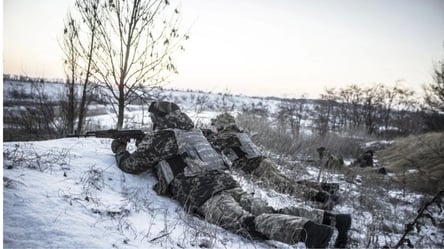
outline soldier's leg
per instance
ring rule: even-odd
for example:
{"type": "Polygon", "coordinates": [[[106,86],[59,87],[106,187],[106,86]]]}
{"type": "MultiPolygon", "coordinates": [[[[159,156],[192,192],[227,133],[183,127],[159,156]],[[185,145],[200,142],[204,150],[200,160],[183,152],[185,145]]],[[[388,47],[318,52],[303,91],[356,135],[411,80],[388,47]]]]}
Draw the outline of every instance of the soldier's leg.
{"type": "Polygon", "coordinates": [[[321,224],[323,223],[324,217],[325,216],[327,212],[323,210],[319,209],[315,209],[307,207],[297,207],[291,206],[293,207],[288,207],[282,208],[276,211],[277,213],[290,215],[294,216],[303,217],[316,223],[321,224]]]}
{"type": "MultiPolygon", "coordinates": [[[[271,207],[264,201],[244,191],[240,188],[235,188],[223,192],[232,196],[235,201],[239,203],[242,208],[257,217],[254,220],[254,228],[250,227],[251,223],[246,225],[250,234],[253,232],[258,232],[267,238],[280,241],[287,243],[295,243],[301,241],[305,242],[308,247],[322,248],[326,246],[331,237],[334,224],[330,221],[334,218],[331,213],[318,209],[299,207],[288,207],[276,210],[271,207]],[[323,222],[328,221],[328,224],[323,222]]],[[[259,235],[254,233],[256,237],[259,235]]]]}
{"type": "Polygon", "coordinates": [[[325,248],[328,244],[333,233],[333,228],[329,227],[329,226],[317,224],[305,218],[283,214],[261,214],[255,218],[255,222],[256,230],[263,234],[270,239],[279,241],[290,244],[294,244],[298,242],[304,242],[308,248],[325,248]]]}
{"type": "Polygon", "coordinates": [[[352,220],[350,214],[334,214],[329,212],[325,212],[323,223],[327,225],[334,226],[338,231],[338,236],[336,239],[334,246],[336,248],[345,248],[347,244],[348,240],[348,232],[350,229],[352,220]]]}
{"type": "Polygon", "coordinates": [[[351,227],[351,216],[348,214],[336,214],[322,210],[318,209],[305,208],[299,207],[288,207],[277,210],[279,213],[303,217],[308,219],[318,224],[321,224],[336,228],[338,231],[338,236],[335,242],[335,247],[342,248],[346,246],[348,239],[348,232],[351,227]]]}
{"type": "Polygon", "coordinates": [[[325,191],[331,194],[336,194],[339,189],[339,184],[337,183],[331,183],[325,182],[319,183],[315,181],[305,180],[306,179],[298,181],[296,182],[299,184],[304,185],[311,188],[316,189],[319,191],[325,191]]]}
{"type": "Polygon", "coordinates": [[[276,211],[263,200],[259,198],[254,197],[252,194],[246,192],[239,187],[226,191],[239,203],[239,204],[243,209],[249,212],[255,216],[265,213],[275,213],[276,211]]]}
{"type": "Polygon", "coordinates": [[[233,191],[226,190],[212,197],[205,202],[200,208],[199,213],[204,216],[205,220],[209,222],[220,226],[232,232],[246,236],[250,236],[252,227],[254,230],[254,225],[248,223],[253,223],[254,219],[253,215],[242,207],[238,201],[234,197],[233,191]]]}
{"type": "Polygon", "coordinates": [[[327,191],[323,190],[321,186],[317,183],[307,184],[299,184],[296,182],[291,180],[280,172],[275,163],[271,159],[262,157],[263,158],[256,158],[253,160],[249,159],[246,163],[255,163],[260,165],[251,172],[256,177],[272,186],[272,188],[279,192],[292,195],[297,198],[303,198],[307,200],[317,201],[324,204],[323,208],[329,209],[333,207],[335,203],[337,198],[335,198],[327,191]]]}
{"type": "Polygon", "coordinates": [[[274,162],[268,158],[262,158],[259,163],[258,167],[252,171],[252,174],[259,179],[267,182],[274,187],[277,191],[291,194],[297,192],[294,188],[294,182],[293,182],[281,173],[274,162]]]}

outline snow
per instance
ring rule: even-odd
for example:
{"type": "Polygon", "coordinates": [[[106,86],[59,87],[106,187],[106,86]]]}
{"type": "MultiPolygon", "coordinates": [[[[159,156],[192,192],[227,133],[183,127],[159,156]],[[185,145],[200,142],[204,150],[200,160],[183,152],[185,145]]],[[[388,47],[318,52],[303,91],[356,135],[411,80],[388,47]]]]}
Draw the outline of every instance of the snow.
{"type": "Polygon", "coordinates": [[[194,248],[200,245],[206,245],[212,248],[268,248],[273,245],[282,248],[304,247],[302,243],[292,247],[278,242],[253,242],[186,214],[181,206],[173,200],[158,195],[151,189],[157,180],[149,173],[134,175],[124,173],[117,168],[114,156],[110,149],[110,139],[87,138],[67,138],[38,142],[18,142],[4,143],[4,176],[7,180],[4,187],[4,248],[165,248],[194,248]]]}
{"type": "MultiPolygon", "coordinates": [[[[3,195],[4,248],[171,248],[175,249],[194,248],[305,248],[304,244],[288,245],[274,241],[251,241],[185,213],[182,207],[175,201],[158,195],[151,188],[157,181],[149,172],[139,175],[125,174],[117,168],[110,146],[111,139],[89,138],[68,138],[34,142],[3,142],[3,174],[4,178],[3,195]]],[[[352,214],[353,220],[350,236],[350,247],[355,248],[390,245],[394,246],[404,230],[404,225],[412,221],[421,202],[431,197],[394,187],[369,184],[367,178],[357,175],[351,180],[346,180],[343,174],[323,171],[330,181],[339,182],[341,202],[334,208],[335,212],[352,214]]],[[[241,96],[229,96],[221,94],[166,90],[157,92],[158,98],[177,102],[184,112],[188,114],[198,126],[206,126],[219,112],[227,110],[235,114],[244,107],[261,106],[274,113],[278,108],[279,101],[241,96]]],[[[244,189],[267,201],[270,205],[276,208],[295,205],[307,205],[307,203],[259,186],[250,180],[233,172],[235,179],[239,181],[244,189]]],[[[442,247],[444,243],[443,229],[426,222],[420,233],[411,232],[408,237],[416,247],[442,247]]],[[[100,115],[89,116],[85,126],[100,129],[114,128],[116,121],[110,111],[112,107],[98,104],[91,106],[90,110],[100,115]]],[[[150,120],[143,106],[131,105],[126,111],[126,128],[150,127],[150,120]]],[[[320,168],[301,162],[295,162],[304,170],[294,171],[306,173],[295,175],[296,179],[316,179],[320,168]]],[[[14,88],[13,82],[4,82],[4,93],[9,93],[11,89],[28,89],[26,83],[14,88]]],[[[393,141],[373,141],[361,146],[368,148],[388,145],[393,141]]],[[[444,212],[436,218],[439,224],[444,224],[444,212]]],[[[292,168],[282,165],[281,169],[289,174],[292,168]]],[[[51,91],[53,98],[58,96],[59,89],[51,91]]],[[[23,107],[15,106],[3,109],[16,110],[23,107]]],[[[347,167],[353,159],[345,158],[347,167]]],[[[310,126],[310,121],[303,121],[306,126],[310,126]]],[[[134,144],[130,144],[130,150],[135,150],[134,144]]],[[[274,156],[271,152],[265,151],[266,155],[274,156]]],[[[396,177],[391,173],[387,177],[396,177]]]]}
{"type": "MultiPolygon", "coordinates": [[[[139,175],[124,174],[116,165],[114,156],[110,149],[111,139],[89,138],[68,138],[35,142],[7,142],[3,144],[4,158],[4,203],[4,248],[194,248],[204,247],[211,248],[304,248],[304,244],[288,245],[274,241],[252,241],[226,231],[219,227],[187,214],[179,204],[171,199],[157,195],[152,188],[156,181],[149,172],[139,175]]],[[[377,237],[382,245],[387,241],[387,234],[374,232],[372,226],[379,224],[382,213],[377,210],[367,210],[359,208],[359,203],[352,203],[347,200],[335,207],[334,212],[353,214],[353,223],[350,235],[355,243],[377,237]]],[[[387,220],[386,225],[402,231],[404,222],[400,222],[396,219],[406,220],[405,214],[415,212],[410,205],[421,199],[422,195],[400,191],[387,191],[388,198],[402,200],[406,205],[385,203],[381,200],[375,200],[376,207],[380,203],[389,207],[388,212],[397,218],[393,221],[387,220]]],[[[253,182],[233,172],[235,179],[239,181],[244,189],[267,201],[272,207],[300,206],[306,203],[258,186],[253,182]]],[[[363,193],[360,184],[341,183],[341,195],[347,196],[356,201],[361,198],[363,193]]],[[[434,226],[428,226],[423,232],[436,242],[443,233],[434,226]]],[[[331,179],[340,180],[341,175],[330,175],[331,179]]],[[[392,234],[391,240],[399,239],[400,235],[392,234]]],[[[312,177],[317,175],[314,169],[310,169],[312,177]]],[[[416,242],[422,237],[413,237],[416,242]]],[[[363,247],[359,242],[356,247],[363,247]]],[[[129,146],[134,150],[134,144],[129,146]]]]}

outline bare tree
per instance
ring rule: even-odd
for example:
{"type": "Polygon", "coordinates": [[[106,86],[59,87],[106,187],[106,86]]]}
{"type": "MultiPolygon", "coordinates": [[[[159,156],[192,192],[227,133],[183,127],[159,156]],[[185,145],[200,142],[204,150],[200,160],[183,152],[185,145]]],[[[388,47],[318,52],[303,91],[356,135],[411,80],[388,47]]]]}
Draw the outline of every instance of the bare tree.
{"type": "Polygon", "coordinates": [[[384,91],[383,110],[383,114],[384,126],[386,130],[388,127],[390,116],[392,112],[393,106],[395,104],[395,100],[398,94],[400,93],[399,90],[398,83],[401,81],[397,81],[394,87],[392,88],[385,88],[384,91]]]}
{"type": "Polygon", "coordinates": [[[425,102],[431,110],[444,112],[444,61],[439,61],[437,67],[436,65],[434,71],[433,76],[434,82],[431,83],[425,86],[424,85],[425,97],[425,102]]]}
{"type": "Polygon", "coordinates": [[[79,46],[80,52],[82,56],[82,61],[81,65],[82,73],[81,72],[82,80],[82,90],[81,99],[79,104],[79,108],[77,132],[82,132],[84,120],[86,116],[88,106],[92,100],[92,91],[98,86],[92,80],[93,61],[95,58],[95,49],[98,26],[101,18],[101,12],[97,1],[93,0],[76,0],[75,4],[81,17],[82,22],[85,26],[84,39],[80,39],[79,46]]]}
{"type": "Polygon", "coordinates": [[[363,110],[364,122],[368,133],[373,134],[379,123],[380,114],[381,114],[380,110],[384,99],[384,91],[385,87],[381,84],[378,84],[373,87],[370,87],[363,89],[363,110]]]}
{"type": "MultiPolygon", "coordinates": [[[[369,134],[373,134],[381,127],[388,127],[390,123],[394,124],[398,121],[400,117],[405,118],[409,115],[418,115],[414,113],[416,104],[413,91],[398,85],[399,81],[393,88],[388,88],[382,84],[378,84],[367,87],[361,87],[357,85],[350,85],[337,90],[333,89],[326,89],[325,93],[320,96],[323,100],[318,107],[317,127],[321,134],[325,133],[330,130],[343,131],[351,128],[356,129],[365,128],[369,134]]],[[[403,128],[405,131],[417,129],[411,124],[407,124],[406,126],[400,127],[398,122],[398,128],[403,128]]]]}
{"type": "Polygon", "coordinates": [[[337,99],[337,96],[336,91],[333,87],[329,89],[325,89],[325,93],[320,95],[323,102],[321,102],[317,108],[318,110],[318,115],[316,120],[316,124],[318,131],[321,136],[325,136],[330,129],[330,128],[334,128],[336,124],[336,118],[333,114],[337,99]]]}
{"type": "Polygon", "coordinates": [[[64,104],[62,101],[62,108],[67,110],[65,111],[66,119],[67,133],[73,133],[76,116],[75,89],[75,84],[77,80],[79,68],[78,62],[80,58],[80,55],[77,49],[78,45],[78,37],[79,27],[74,19],[69,12],[66,21],[65,19],[65,24],[63,42],[63,50],[65,58],[64,62],[65,66],[65,71],[67,80],[66,84],[67,88],[67,100],[64,104]]]}
{"type": "Polygon", "coordinates": [[[283,128],[287,122],[290,127],[291,133],[293,138],[297,138],[300,133],[301,125],[305,108],[306,100],[304,96],[300,99],[292,99],[286,100],[281,102],[280,109],[278,113],[278,119],[283,128]]]}
{"type": "MultiPolygon", "coordinates": [[[[391,88],[384,87],[383,91],[382,108],[381,112],[383,124],[386,130],[390,124],[398,123],[400,126],[402,123],[407,124],[403,127],[408,127],[408,123],[407,120],[412,119],[405,116],[414,115],[414,107],[416,106],[416,102],[413,98],[414,94],[414,91],[400,85],[400,81],[397,81],[395,85],[391,88]],[[392,114],[396,111],[396,115],[392,114]],[[401,123],[397,121],[401,119],[401,123]]],[[[397,128],[402,128],[401,126],[397,128]]]]}
{"type": "Polygon", "coordinates": [[[177,73],[172,57],[175,52],[183,48],[180,43],[189,38],[187,34],[179,34],[178,26],[179,22],[179,13],[177,9],[171,10],[167,0],[103,0],[98,2],[103,14],[98,21],[97,34],[95,47],[97,51],[96,56],[93,62],[94,75],[109,90],[113,108],[117,115],[117,128],[121,128],[123,124],[125,107],[134,100],[138,98],[145,87],[153,87],[165,82],[166,77],[172,72],[177,73]]]}
{"type": "Polygon", "coordinates": [[[76,16],[70,12],[65,23],[63,44],[62,49],[65,55],[65,69],[67,73],[68,97],[67,105],[68,133],[73,133],[76,119],[78,117],[76,132],[82,132],[85,117],[86,117],[88,106],[92,100],[92,92],[98,85],[92,82],[92,68],[95,52],[95,42],[97,34],[98,21],[102,13],[98,7],[98,2],[94,0],[76,0],[75,4],[76,16]]]}
{"type": "Polygon", "coordinates": [[[362,122],[361,108],[363,97],[363,92],[362,88],[357,85],[354,84],[347,87],[347,91],[350,93],[350,97],[351,117],[353,128],[357,128],[361,126],[362,122]]]}

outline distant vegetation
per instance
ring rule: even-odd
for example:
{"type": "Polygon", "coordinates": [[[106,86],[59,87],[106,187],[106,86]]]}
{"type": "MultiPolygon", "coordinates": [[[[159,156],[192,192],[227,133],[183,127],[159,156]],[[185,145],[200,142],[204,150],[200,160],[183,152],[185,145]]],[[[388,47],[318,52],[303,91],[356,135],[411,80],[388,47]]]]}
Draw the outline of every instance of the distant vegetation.
{"type": "MultiPolygon", "coordinates": [[[[207,93],[200,91],[177,91],[159,88],[151,90],[146,100],[161,99],[182,103],[186,106],[192,106],[192,112],[199,112],[210,111],[215,112],[232,111],[252,115],[257,122],[253,126],[263,125],[276,128],[275,132],[282,134],[274,137],[280,137],[294,141],[300,141],[307,133],[315,135],[324,140],[340,135],[356,135],[360,137],[371,136],[379,138],[390,138],[433,131],[444,131],[444,114],[437,111],[418,101],[412,91],[399,85],[390,88],[383,85],[376,85],[366,88],[353,85],[338,89],[327,89],[320,99],[308,99],[304,98],[292,99],[271,97],[267,98],[259,98],[234,95],[227,93],[207,93]],[[181,92],[180,97],[173,92],[181,92]]],[[[68,127],[72,125],[67,115],[70,101],[66,99],[70,91],[69,84],[49,82],[43,79],[34,79],[22,76],[12,76],[4,75],[4,110],[4,140],[30,140],[62,137],[72,133],[68,127]]],[[[95,129],[93,115],[115,115],[111,104],[106,96],[110,93],[104,87],[95,87],[89,94],[88,107],[84,110],[86,121],[80,126],[89,129],[95,129]]],[[[146,109],[148,103],[134,99],[126,108],[133,108],[138,105],[141,110],[146,109]]],[[[81,96],[80,92],[75,99],[74,104],[79,103],[81,96]]],[[[298,146],[293,143],[287,147],[290,151],[298,146]]],[[[77,93],[83,88],[80,83],[75,89],[77,93]]],[[[349,149],[348,153],[356,153],[349,149]]],[[[96,123],[96,128],[101,126],[96,123]]],[[[79,133],[85,132],[81,129],[79,133]]]]}
{"type": "MultiPolygon", "coordinates": [[[[443,224],[441,202],[444,172],[444,144],[443,113],[417,101],[411,91],[398,85],[392,88],[381,85],[366,87],[352,85],[339,89],[327,89],[321,99],[289,99],[272,97],[264,98],[234,95],[227,93],[215,93],[187,90],[183,91],[159,88],[150,90],[149,99],[166,100],[178,103],[185,112],[197,118],[198,114],[228,112],[236,113],[236,121],[263,150],[265,154],[278,163],[281,171],[294,180],[314,180],[320,175],[324,181],[341,183],[340,207],[353,213],[355,223],[350,242],[351,247],[381,247],[394,248],[412,245],[416,247],[436,247],[441,241],[443,224]],[[318,147],[325,147],[330,155],[346,163],[341,166],[326,167],[320,163],[318,147]],[[369,149],[376,150],[374,167],[352,166],[356,158],[369,149]]],[[[55,83],[39,79],[4,77],[4,141],[19,140],[43,140],[62,137],[68,134],[65,111],[67,86],[63,82],[55,83]]],[[[112,107],[103,96],[107,91],[99,86],[94,91],[88,108],[84,126],[84,130],[103,129],[103,124],[97,119],[101,116],[114,116],[112,107]]],[[[146,129],[151,126],[143,117],[148,117],[146,102],[134,100],[127,107],[124,128],[146,129]]],[[[18,153],[19,146],[4,154],[22,164],[24,155],[18,153]]],[[[208,127],[208,118],[203,120],[196,118],[197,127],[208,127]]]]}
{"type": "Polygon", "coordinates": [[[429,133],[422,135],[412,135],[395,141],[393,145],[383,150],[378,152],[378,160],[381,165],[385,165],[388,171],[396,174],[395,180],[400,184],[411,188],[414,190],[423,192],[434,193],[438,190],[444,190],[444,133],[429,133]]]}

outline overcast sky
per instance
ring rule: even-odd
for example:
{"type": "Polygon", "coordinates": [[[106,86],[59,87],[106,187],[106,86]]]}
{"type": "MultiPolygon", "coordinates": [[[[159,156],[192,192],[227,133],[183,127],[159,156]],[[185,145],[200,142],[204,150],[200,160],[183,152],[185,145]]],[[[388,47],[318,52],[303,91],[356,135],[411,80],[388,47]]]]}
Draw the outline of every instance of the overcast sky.
{"type": "MultiPolygon", "coordinates": [[[[195,89],[251,95],[296,96],[307,94],[311,97],[316,97],[327,87],[342,87],[349,84],[365,84],[382,83],[390,85],[399,80],[406,86],[419,91],[422,85],[431,81],[433,63],[444,58],[444,0],[438,0],[249,0],[182,0],[181,7],[184,28],[190,28],[190,39],[185,44],[186,51],[179,56],[176,63],[180,73],[171,77],[169,86],[185,89],[195,89]]],[[[74,0],[4,0],[3,39],[4,59],[3,57],[4,73],[21,74],[39,77],[64,78],[61,49],[58,44],[63,30],[63,21],[69,8],[73,5],[74,0]]]]}

